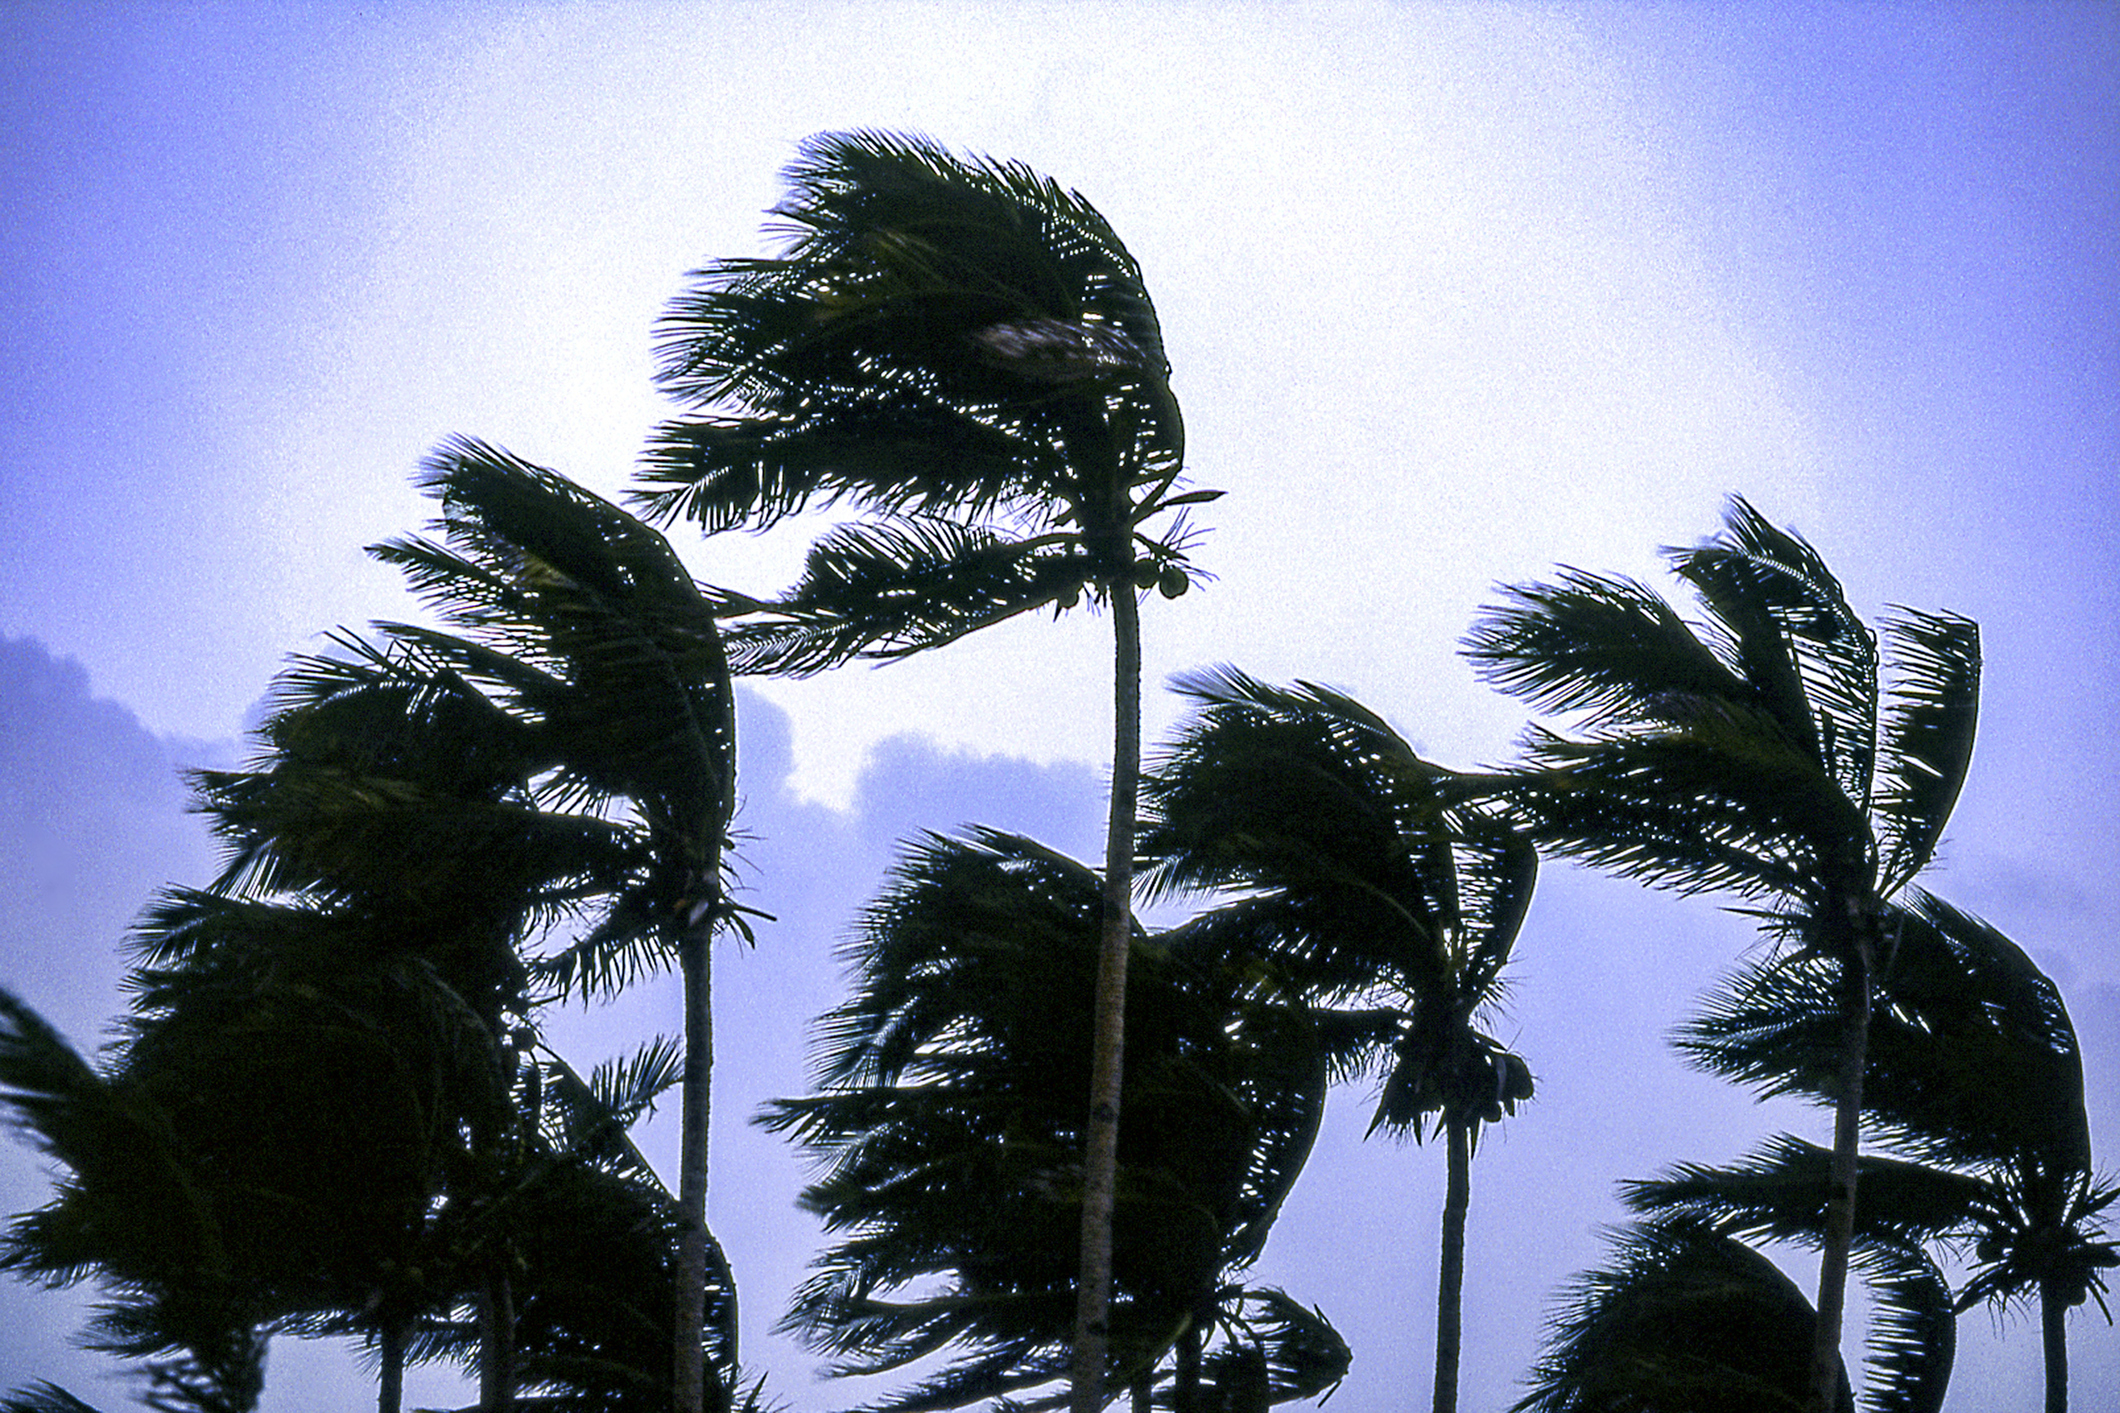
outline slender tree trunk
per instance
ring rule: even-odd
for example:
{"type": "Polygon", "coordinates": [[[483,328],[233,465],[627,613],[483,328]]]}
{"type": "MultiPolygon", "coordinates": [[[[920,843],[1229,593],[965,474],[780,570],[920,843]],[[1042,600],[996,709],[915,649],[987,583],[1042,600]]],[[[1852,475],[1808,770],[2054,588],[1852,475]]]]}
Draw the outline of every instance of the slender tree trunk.
{"type": "Polygon", "coordinates": [[[685,1045],[680,1159],[679,1236],[673,1387],[673,1413],[705,1413],[705,1366],[703,1344],[707,1249],[706,1202],[712,1046],[711,983],[711,920],[687,928],[679,944],[684,991],[685,1045]]]}
{"type": "Polygon", "coordinates": [[[515,1313],[512,1294],[512,1283],[505,1269],[493,1269],[487,1276],[480,1296],[479,1313],[481,1353],[480,1370],[480,1413],[513,1413],[515,1390],[515,1313]]]}
{"type": "Polygon", "coordinates": [[[2041,1315],[2045,1370],[2045,1413],[2068,1413],[2068,1361],[2066,1331],[2068,1308],[2054,1282],[2042,1281],[2040,1289],[2041,1315]]]}
{"type": "MultiPolygon", "coordinates": [[[[718,733],[722,756],[714,817],[709,821],[703,870],[692,891],[697,894],[678,944],[684,993],[685,1035],[680,1153],[679,1204],[680,1235],[677,1265],[672,1389],[674,1413],[707,1413],[704,1347],[706,1286],[710,1262],[707,1204],[713,1047],[711,944],[722,911],[722,856],[736,808],[736,719],[733,683],[716,637],[714,674],[718,695],[718,733]]],[[[717,1386],[716,1409],[726,1405],[725,1391],[717,1386]]]]}
{"type": "Polygon", "coordinates": [[[1085,1163],[1078,1294],[1073,1350],[1071,1413],[1098,1413],[1104,1402],[1103,1382],[1109,1341],[1109,1315],[1126,976],[1132,921],[1130,904],[1140,745],[1140,639],[1138,602],[1130,578],[1121,577],[1111,585],[1110,599],[1114,623],[1114,739],[1091,1086],[1085,1163]]]}
{"type": "Polygon", "coordinates": [[[1470,1191],[1470,1119],[1446,1118],[1447,1174],[1437,1298],[1437,1333],[1433,1397],[1434,1413],[1455,1413],[1462,1334],[1461,1313],[1466,1228],[1470,1191]]]}
{"type": "Polygon", "coordinates": [[[380,1329],[378,1336],[378,1350],[380,1367],[377,1405],[379,1413],[401,1413],[405,1356],[405,1332],[403,1326],[393,1322],[380,1329]]]}
{"type": "Polygon", "coordinates": [[[1811,1413],[1835,1413],[1843,1370],[1840,1354],[1846,1283],[1853,1238],[1859,1151],[1859,1124],[1871,1006],[1874,939],[1868,918],[1856,921],[1857,934],[1842,961],[1840,1092],[1836,1106],[1834,1136],[1812,1358],[1810,1402],[1811,1413]]]}
{"type": "Polygon", "coordinates": [[[1200,1381],[1203,1333],[1197,1314],[1180,1336],[1176,1350],[1173,1391],[1173,1413],[1200,1413],[1200,1381]]]}

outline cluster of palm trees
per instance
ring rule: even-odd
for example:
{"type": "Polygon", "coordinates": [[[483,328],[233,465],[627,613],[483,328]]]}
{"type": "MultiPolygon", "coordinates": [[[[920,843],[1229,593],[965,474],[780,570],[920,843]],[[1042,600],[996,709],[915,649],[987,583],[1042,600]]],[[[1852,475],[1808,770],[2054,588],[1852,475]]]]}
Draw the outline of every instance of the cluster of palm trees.
{"type": "MultiPolygon", "coordinates": [[[[813,1151],[828,1245],[786,1319],[842,1373],[912,1372],[894,1413],[976,1404],[1247,1413],[1330,1391],[1350,1354],[1321,1312],[1246,1279],[1303,1167],[1334,1084],[1368,1076],[1378,1089],[1371,1131],[1439,1140],[1446,1162],[1432,1406],[1456,1409],[1470,1167],[1481,1131],[1533,1096],[1532,1066],[1489,1035],[1544,852],[1680,891],[1729,893],[1779,944],[1710,1000],[1681,1045],[1712,1072],[1833,1109],[1830,1147],[1781,1136],[1754,1158],[1632,1185],[1619,1262],[1573,1289],[1520,1409],[1845,1407],[1840,1313],[1851,1265],[1879,1292],[1870,1407],[1938,1408],[1956,1312],[1988,1300],[2041,1302],[2052,1410],[2065,1406],[2065,1311],[2103,1293],[2105,1186],[2093,1174],[2075,1041],[2057,990],[2000,934],[1916,889],[1971,760],[1980,658],[1973,624],[1904,610],[1873,634],[1813,548],[1737,500],[1719,534],[1670,558],[1699,601],[1698,624],[1642,584],[1578,572],[1508,591],[1465,644],[1490,683],[1566,720],[1532,730],[1521,764],[1466,772],[1426,762],[1376,712],[1322,686],[1272,686],[1225,667],[1181,680],[1194,716],[1142,769],[1139,604],[1192,585],[1184,443],[1157,320],[1135,262],[1089,203],[1018,165],[963,160],[926,141],[859,132],[814,140],[791,172],[779,253],[705,268],[664,321],[661,382],[686,410],[653,438],[635,497],[650,521],[760,530],[814,505],[848,510],[778,598],[701,589],[647,522],[497,448],[452,441],[427,466],[440,536],[382,545],[444,625],[385,624],[285,673],[253,767],[198,779],[229,864],[209,888],[172,892],[147,915],[125,1040],[99,1068],[0,993],[0,1097],[68,1174],[55,1201],[8,1230],[0,1264],[55,1282],[94,1273],[110,1294],[93,1338],[151,1365],[159,1407],[250,1409],[272,1334],[356,1336],[377,1352],[384,1413],[408,1358],[456,1358],[479,1371],[482,1408],[725,1409],[740,1398],[732,1280],[705,1225],[713,937],[748,926],[722,885],[735,799],[732,674],[801,673],[928,650],[1022,612],[1091,603],[1113,621],[1113,770],[1102,868],[990,829],[914,840],[847,945],[853,994],[820,1022],[818,1088],[761,1116],[813,1151]],[[685,1032],[583,1078],[540,1040],[541,1007],[670,965],[684,977],[685,1032]],[[674,1085],[685,1111],[674,1196],[630,1143],[628,1125],[674,1085]],[[1747,1242],[1807,1241],[1823,1253],[1815,1304],[1747,1242]],[[1198,906],[1172,927],[1145,926],[1136,901],[1198,906]],[[1971,1252],[1971,1278],[1954,1293],[1937,1253],[1971,1252]]],[[[74,1407],[47,1385],[16,1408],[74,1407]]]]}

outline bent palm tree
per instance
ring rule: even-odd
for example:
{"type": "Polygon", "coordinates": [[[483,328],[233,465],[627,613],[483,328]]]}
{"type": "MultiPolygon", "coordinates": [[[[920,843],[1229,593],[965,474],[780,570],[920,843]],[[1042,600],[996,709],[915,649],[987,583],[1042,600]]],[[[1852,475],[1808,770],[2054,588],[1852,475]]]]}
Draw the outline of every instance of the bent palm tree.
{"type": "Polygon", "coordinates": [[[792,194],[777,210],[789,238],[777,257],[717,262],[666,316],[662,386],[707,416],[666,424],[648,458],[642,500],[656,519],[696,518],[706,530],[761,528],[811,504],[844,500],[871,518],[832,529],[813,549],[801,584],[732,635],[733,652],[746,669],[809,673],[858,656],[890,658],[922,650],[1027,611],[1074,606],[1084,594],[1110,607],[1114,629],[1114,735],[1096,1070],[1090,1094],[1074,1413],[1093,1413],[1101,1404],[1139,732],[1139,593],[1151,585],[1174,597],[1189,586],[1182,508],[1219,492],[1177,492],[1184,436],[1157,320],[1135,261],[1093,206],[1021,165],[962,160],[925,140],[856,132],[813,139],[788,175],[792,194]],[[1149,522],[1182,512],[1158,531],[1149,522]]]}
{"type": "Polygon", "coordinates": [[[1434,1407],[1440,1413],[1455,1408],[1470,1164],[1479,1129],[1533,1094],[1529,1067],[1476,1026],[1502,995],[1503,972],[1529,905],[1538,862],[1529,842],[1496,815],[1471,802],[1483,786],[1422,760],[1382,719],[1343,695],[1317,686],[1273,688],[1227,668],[1180,680],[1200,710],[1146,781],[1148,812],[1141,843],[1151,892],[1230,890],[1245,896],[1202,922],[1232,953],[1271,963],[1282,986],[1305,1006],[1382,1008],[1335,1018],[1353,1063],[1379,1067],[1384,1082],[1372,1126],[1421,1139],[1429,1126],[1444,1137],[1448,1167],[1439,1282],[1434,1407]]]}
{"type": "Polygon", "coordinates": [[[722,892],[722,854],[733,809],[733,697],[712,607],[660,534],[561,477],[476,442],[453,440],[428,461],[424,485],[442,501],[441,540],[397,540],[372,552],[401,568],[452,631],[382,624],[383,646],[342,638],[340,654],[300,663],[266,732],[274,753],[264,770],[202,777],[205,793],[233,855],[225,883],[389,899],[481,947],[492,959],[484,978],[455,977],[498,1040],[538,989],[607,989],[675,955],[685,979],[686,1064],[680,1186],[678,1397],[691,1409],[703,1398],[702,1323],[711,1244],[704,1223],[711,1037],[710,938],[722,924],[742,925],[722,892]],[[559,921],[593,906],[601,915],[567,947],[524,966],[515,949],[559,921]]]}
{"type": "MultiPolygon", "coordinates": [[[[2120,1192],[2093,1173],[2079,1048],[2059,989],[2000,931],[1918,890],[1906,906],[1890,913],[1891,944],[1870,1037],[1863,1107],[1895,1157],[1865,1158],[1858,1189],[1857,1233],[1900,1243],[1947,1242],[1973,1253],[1973,1277],[1958,1295],[1957,1308],[2036,1302],[2040,1310],[2048,1413],[2065,1413],[2067,1402],[2066,1312],[2094,1298],[2104,1310],[2105,1271],[2120,1262],[2098,1219],[2120,1192]]],[[[1831,981],[1812,960],[1787,959],[1750,966],[1722,987],[1679,1035],[1679,1046],[1701,1067],[1762,1089],[1830,1103],[1835,1019],[1831,981]]],[[[1821,1229],[1831,1158],[1824,1150],[1782,1136],[1764,1153],[1727,1168],[1684,1167],[1662,1181],[1630,1185],[1629,1203],[1642,1210],[1690,1212],[1769,1237],[1815,1241],[1821,1229]]]]}
{"type": "MultiPolygon", "coordinates": [[[[900,1413],[992,1400],[1050,1409],[1062,1396],[1042,1392],[1068,1371],[1074,1271],[1070,1241],[1082,1204],[1080,1087],[1093,1062],[1087,1018],[1094,1003],[1101,891],[1095,872],[1018,836],[980,830],[962,841],[931,836],[908,853],[849,952],[860,971],[855,996],[822,1020],[818,1095],[774,1103],[762,1122],[792,1132],[828,1166],[803,1198],[837,1236],[797,1298],[788,1323],[841,1362],[834,1373],[880,1373],[951,1350],[956,1360],[881,1406],[900,1413]]],[[[1322,1111],[1328,1069],[1304,1015],[1244,1002],[1241,971],[1184,930],[1155,936],[1136,928],[1116,1206],[1111,1352],[1113,1383],[1147,1397],[1167,1357],[1170,1404],[1181,1413],[1204,1413],[1248,1388],[1251,1407],[1321,1394],[1344,1373],[1347,1353],[1328,1324],[1277,1292],[1243,1289],[1230,1274],[1253,1262],[1311,1146],[1322,1111]]]]}
{"type": "Polygon", "coordinates": [[[1518,587],[1468,637],[1467,652],[1492,684],[1551,710],[1584,714],[1580,737],[1534,728],[1513,802],[1540,844],[1684,893],[1724,889],[1770,906],[1772,931],[1832,967],[1838,989],[1833,1182],[1819,1287],[1812,1411],[1826,1413],[1833,1391],[1852,1231],[1865,1046],[1886,903],[1928,862],[1969,765],[1977,709],[1978,629],[1966,619],[1902,610],[1884,628],[1898,677],[1881,686],[1876,642],[1815,550],[1735,499],[1721,534],[1694,549],[1669,551],[1676,572],[1696,589],[1708,619],[1698,633],[1661,597],[1635,582],[1568,570],[1559,584],[1518,587]]]}

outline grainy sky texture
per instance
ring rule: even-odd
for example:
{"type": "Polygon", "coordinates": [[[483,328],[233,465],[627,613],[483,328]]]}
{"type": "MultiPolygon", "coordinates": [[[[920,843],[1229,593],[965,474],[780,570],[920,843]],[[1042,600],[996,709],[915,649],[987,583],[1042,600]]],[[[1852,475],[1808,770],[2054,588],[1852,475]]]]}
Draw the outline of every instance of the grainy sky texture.
{"type": "MultiPolygon", "coordinates": [[[[1215,661],[1348,689],[1445,762],[1503,760],[1524,714],[1476,684],[1455,645],[1493,588],[1568,565],[1658,577],[1657,547],[1707,535],[1733,492],[1818,544],[1866,616],[1899,602],[1978,618],[1989,655],[1979,754],[1931,887],[2010,932],[2062,983],[2085,1039],[2095,1136],[2113,1153],[2120,1054],[2115,722],[2120,648],[2120,7],[2090,3],[1888,5],[166,4],[0,4],[0,814],[0,978],[90,1045],[117,1006],[122,928],[159,881],[202,881],[211,853],[180,807],[171,765],[227,757],[277,664],[333,627],[415,611],[363,548],[427,518],[408,473],[449,432],[474,434],[617,495],[654,420],[652,323],[695,266],[767,248],[762,219],[803,136],[853,126],[904,130],[1041,169],[1095,201],[1140,260],[1163,320],[1197,483],[1224,489],[1197,557],[1218,582],[1146,615],[1151,740],[1176,719],[1162,676],[1215,661]]],[[[1011,625],[913,663],[756,688],[744,711],[748,900],[780,917],[752,954],[723,954],[714,1220],[743,1286],[747,1350],[800,1413],[853,1402],[769,1329],[813,1248],[795,1156],[743,1123],[764,1099],[801,1091],[806,1021],[838,995],[831,951],[904,832],[976,821],[1015,826],[1093,859],[1108,727],[1108,624],[1084,615],[1011,625]]],[[[1553,868],[1527,927],[1504,1037],[1539,1071],[1540,1100],[1485,1141],[1474,1173],[1464,1407],[1506,1405],[1558,1284],[1599,1257],[1617,1179],[1736,1155],[1779,1124],[1822,1138],[1822,1116],[1772,1111],[1677,1067],[1660,1038],[1748,938],[1715,910],[1553,868]]],[[[1429,1360],[1441,1154],[1359,1141],[1365,1095],[1348,1092],[1269,1252],[1265,1274],[1336,1320],[1357,1356],[1334,1410],[1381,1413],[1419,1395],[1429,1360]]],[[[0,1292],[0,1381],[52,1376],[113,1405],[123,1396],[63,1343],[75,1307],[16,1286],[0,1292]]],[[[2037,1327],[1966,1316],[1952,1409],[2029,1407],[2037,1392],[2037,1327]]],[[[789,579],[811,526],[766,539],[677,540],[700,578],[762,593],[789,579]]],[[[364,1384],[343,1351],[275,1349],[268,1413],[353,1406],[364,1384]]],[[[2071,1327],[2083,1406],[2120,1384],[2120,1337],[2080,1310],[2071,1327]]],[[[580,1021],[584,1060],[677,1022],[671,995],[580,1021]]],[[[0,1152],[7,1211],[43,1200],[32,1156],[0,1152]]]]}

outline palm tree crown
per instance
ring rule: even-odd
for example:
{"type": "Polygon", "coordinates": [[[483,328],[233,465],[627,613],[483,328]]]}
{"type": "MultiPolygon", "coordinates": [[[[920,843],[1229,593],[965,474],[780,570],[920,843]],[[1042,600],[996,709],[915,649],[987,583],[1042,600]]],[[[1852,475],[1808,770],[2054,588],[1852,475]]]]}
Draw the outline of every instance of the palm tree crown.
{"type": "Polygon", "coordinates": [[[1155,313],[1134,260],[1093,206],[1021,165],[961,160],[925,140],[856,132],[814,138],[787,176],[792,193],[776,211],[789,238],[777,257],[717,262],[666,315],[661,384],[675,398],[709,415],[666,423],[648,457],[640,498],[656,519],[693,518],[705,529],[762,528],[815,502],[846,501],[883,519],[841,527],[818,544],[802,586],[762,625],[736,637],[745,659],[782,671],[812,671],[860,652],[891,656],[937,644],[1017,613],[1152,582],[1175,594],[1185,588],[1182,526],[1149,536],[1143,522],[1216,493],[1172,493],[1183,462],[1183,430],[1155,313]]]}
{"type": "Polygon", "coordinates": [[[1668,552],[1676,573],[1694,588],[1707,617],[1697,631],[1658,595],[1635,582],[1567,570],[1558,583],[1517,587],[1470,635],[1466,650],[1490,682],[1546,708],[1582,716],[1576,737],[1534,727],[1513,803],[1541,844],[1657,885],[1686,891],[1725,890],[1768,903],[1776,933],[1826,958],[1841,983],[1832,1210],[1820,1283],[1812,1413],[1830,1408],[1853,1218],[1863,1057],[1886,903],[1929,861],[1969,765],[1977,713],[1978,629],[1961,617],[1901,610],[1884,626],[1893,672],[1880,675],[1877,638],[1855,614],[1817,550],[1734,499],[1722,532],[1696,548],[1668,552]]]}
{"type": "Polygon", "coordinates": [[[1321,1011],[1327,1042],[1343,1064],[1380,1068],[1384,1079],[1372,1125],[1420,1139],[1430,1127],[1447,1139],[1449,1167],[1439,1296],[1435,1407],[1442,1413],[1455,1406],[1465,1216],[1469,1199],[1469,1165],[1481,1123],[1496,1122],[1534,1092],[1528,1064],[1478,1028],[1501,998],[1506,964],[1529,906],[1538,862],[1530,842],[1480,798],[1494,783],[1429,764],[1380,718],[1345,695],[1312,685],[1276,689],[1227,668],[1180,679],[1201,710],[1149,775],[1142,852],[1151,893],[1225,891],[1239,896],[1196,926],[1271,980],[1264,990],[1273,1001],[1321,1011]]]}
{"type": "Polygon", "coordinates": [[[662,382],[668,392],[706,415],[667,423],[648,456],[642,500],[657,519],[694,518],[708,530],[766,526],[807,505],[843,501],[868,517],[833,528],[812,548],[802,580],[776,604],[745,600],[730,643],[739,668],[807,674],[858,656],[901,657],[1040,607],[1068,608],[1086,596],[1110,609],[1114,634],[1112,783],[1107,831],[1096,1059],[1089,1093],[1074,1413],[1096,1413],[1103,1369],[1139,749],[1140,593],[1152,586],[1174,598],[1190,587],[1183,509],[1220,493],[1178,490],[1185,437],[1157,320],[1136,262],[1090,203],[1021,165],[959,159],[927,140],[861,132],[813,138],[788,174],[790,197],[776,210],[788,239],[778,256],[715,263],[667,315],[662,382]]]}
{"type": "MultiPolygon", "coordinates": [[[[2093,1171],[2079,1047],[2060,992],[2015,944],[1993,927],[1922,891],[1911,897],[1890,912],[1888,962],[1870,1035],[1863,1107],[1891,1156],[1864,1158],[1858,1191],[1857,1240],[1901,1247],[1939,1241],[1970,1258],[1971,1278],[1957,1294],[1956,1306],[2037,1304],[2046,1346],[2048,1410],[2066,1408],[2065,1312],[2094,1298],[2104,1309],[2105,1271],[2120,1261],[2099,1220],[2117,1193],[2093,1171]]],[[[1763,960],[1732,977],[1679,1033],[1678,1045],[1701,1067],[1772,1093],[1832,1102],[1836,1020],[1832,979],[1816,957],[1763,960]]],[[[1684,1167],[1658,1182],[1630,1184],[1628,1201],[1643,1210],[1692,1212],[1772,1237],[1816,1242],[1822,1225],[1830,1155],[1783,1136],[1760,1155],[1731,1168],[1684,1167]]]]}
{"type": "MultiPolygon", "coordinates": [[[[911,849],[848,950],[858,969],[855,995],[822,1021],[818,1095],[775,1103],[764,1121],[792,1131],[826,1166],[804,1197],[836,1236],[797,1298],[790,1322],[848,1373],[879,1373],[953,1348],[956,1360],[882,1406],[903,1413],[997,1399],[1032,1408],[1059,1401],[1044,1389],[1068,1370],[1075,1273],[1072,1245],[1084,1192],[1081,1093],[1090,1073],[1101,889],[1096,872],[1019,836],[981,830],[960,839],[931,836],[911,849]]],[[[1316,1396],[1345,1372],[1345,1351],[1327,1324],[1276,1292],[1243,1289],[1232,1275],[1255,1260],[1315,1137],[1328,1069],[1303,1017],[1241,1000],[1242,967],[1185,929],[1158,935],[1136,928],[1118,1175],[1110,1377],[1114,1387],[1147,1389],[1168,1355],[1174,1407],[1202,1413],[1256,1370],[1269,1401],[1316,1396]]]]}

